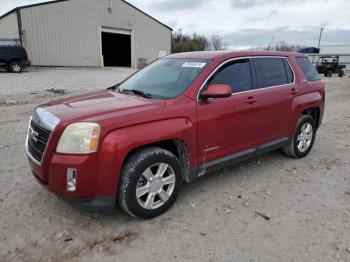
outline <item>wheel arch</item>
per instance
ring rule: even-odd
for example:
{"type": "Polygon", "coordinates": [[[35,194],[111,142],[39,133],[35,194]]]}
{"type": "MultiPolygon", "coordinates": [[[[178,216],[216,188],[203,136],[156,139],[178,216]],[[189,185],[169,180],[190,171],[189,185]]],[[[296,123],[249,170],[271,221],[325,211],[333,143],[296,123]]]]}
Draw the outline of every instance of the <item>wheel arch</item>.
{"type": "Polygon", "coordinates": [[[320,93],[318,92],[314,92],[312,93],[305,94],[297,97],[293,100],[292,109],[292,120],[290,124],[290,128],[289,130],[291,134],[293,134],[295,130],[295,128],[301,115],[311,115],[315,120],[318,128],[321,122],[321,115],[322,113],[321,108],[323,103],[323,99],[320,93]]]}
{"type": "Polygon", "coordinates": [[[173,154],[180,160],[183,172],[183,178],[186,182],[187,181],[189,174],[190,165],[189,154],[187,145],[184,140],[180,139],[166,139],[168,140],[163,140],[147,144],[142,145],[138,147],[134,148],[130,151],[128,153],[125,157],[123,162],[122,167],[123,168],[128,159],[134,154],[138,151],[146,148],[153,147],[158,147],[166,150],[172,153],[173,154]]]}
{"type": "Polygon", "coordinates": [[[309,108],[305,110],[300,114],[303,115],[307,115],[312,116],[316,123],[316,128],[320,127],[319,126],[320,118],[320,107],[311,107],[313,108],[309,108]]]}
{"type": "Polygon", "coordinates": [[[9,64],[13,62],[20,62],[22,65],[21,61],[24,59],[20,57],[12,57],[8,59],[7,60],[7,64],[9,64]]]}

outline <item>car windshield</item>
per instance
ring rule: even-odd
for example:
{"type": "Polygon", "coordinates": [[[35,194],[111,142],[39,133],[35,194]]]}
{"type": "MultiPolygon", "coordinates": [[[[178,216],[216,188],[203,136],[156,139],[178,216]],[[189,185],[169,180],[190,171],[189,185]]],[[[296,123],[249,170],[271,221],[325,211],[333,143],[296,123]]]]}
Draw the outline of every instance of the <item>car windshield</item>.
{"type": "Polygon", "coordinates": [[[205,68],[209,64],[208,60],[178,59],[165,58],[156,61],[145,68],[141,70],[119,85],[118,88],[120,92],[131,92],[136,95],[140,95],[148,98],[161,99],[172,99],[182,94],[199,75],[205,68]]]}

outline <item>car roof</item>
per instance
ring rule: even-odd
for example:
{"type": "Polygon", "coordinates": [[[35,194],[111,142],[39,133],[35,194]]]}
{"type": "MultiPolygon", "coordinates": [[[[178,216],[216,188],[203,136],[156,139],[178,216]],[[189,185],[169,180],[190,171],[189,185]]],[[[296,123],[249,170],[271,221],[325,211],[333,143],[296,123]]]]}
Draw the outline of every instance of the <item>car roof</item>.
{"type": "Polygon", "coordinates": [[[288,52],[266,51],[237,51],[226,50],[222,51],[206,51],[192,52],[182,53],[172,54],[166,57],[167,58],[174,58],[193,59],[214,60],[220,58],[229,58],[239,57],[262,56],[273,56],[292,57],[290,56],[296,57],[294,56],[306,57],[304,54],[288,52]]]}

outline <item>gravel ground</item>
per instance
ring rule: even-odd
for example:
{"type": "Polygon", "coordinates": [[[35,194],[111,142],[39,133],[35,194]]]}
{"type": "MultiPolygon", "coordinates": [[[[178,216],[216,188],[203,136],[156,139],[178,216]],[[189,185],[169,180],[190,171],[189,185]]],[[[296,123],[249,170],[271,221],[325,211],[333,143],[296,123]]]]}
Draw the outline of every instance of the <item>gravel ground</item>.
{"type": "Polygon", "coordinates": [[[106,88],[131,73],[131,69],[49,68],[31,68],[28,72],[18,75],[0,72],[0,261],[198,261],[350,261],[350,99],[350,77],[328,79],[327,111],[313,150],[306,159],[298,160],[289,159],[277,151],[204,177],[185,187],[175,206],[162,216],[148,221],[131,219],[118,209],[110,216],[84,213],[65,204],[40,186],[31,175],[23,147],[29,116],[36,105],[54,98],[106,88]],[[55,94],[45,90],[54,88],[65,90],[64,94],[55,94]]]}

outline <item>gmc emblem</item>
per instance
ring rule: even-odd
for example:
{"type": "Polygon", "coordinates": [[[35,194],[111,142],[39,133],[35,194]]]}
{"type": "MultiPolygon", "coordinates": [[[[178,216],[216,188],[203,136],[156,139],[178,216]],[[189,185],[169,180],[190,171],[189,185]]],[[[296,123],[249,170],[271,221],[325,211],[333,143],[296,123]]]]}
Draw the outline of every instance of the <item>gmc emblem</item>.
{"type": "Polygon", "coordinates": [[[32,127],[29,127],[28,133],[29,137],[36,142],[38,141],[39,134],[38,133],[34,131],[32,127]]]}

